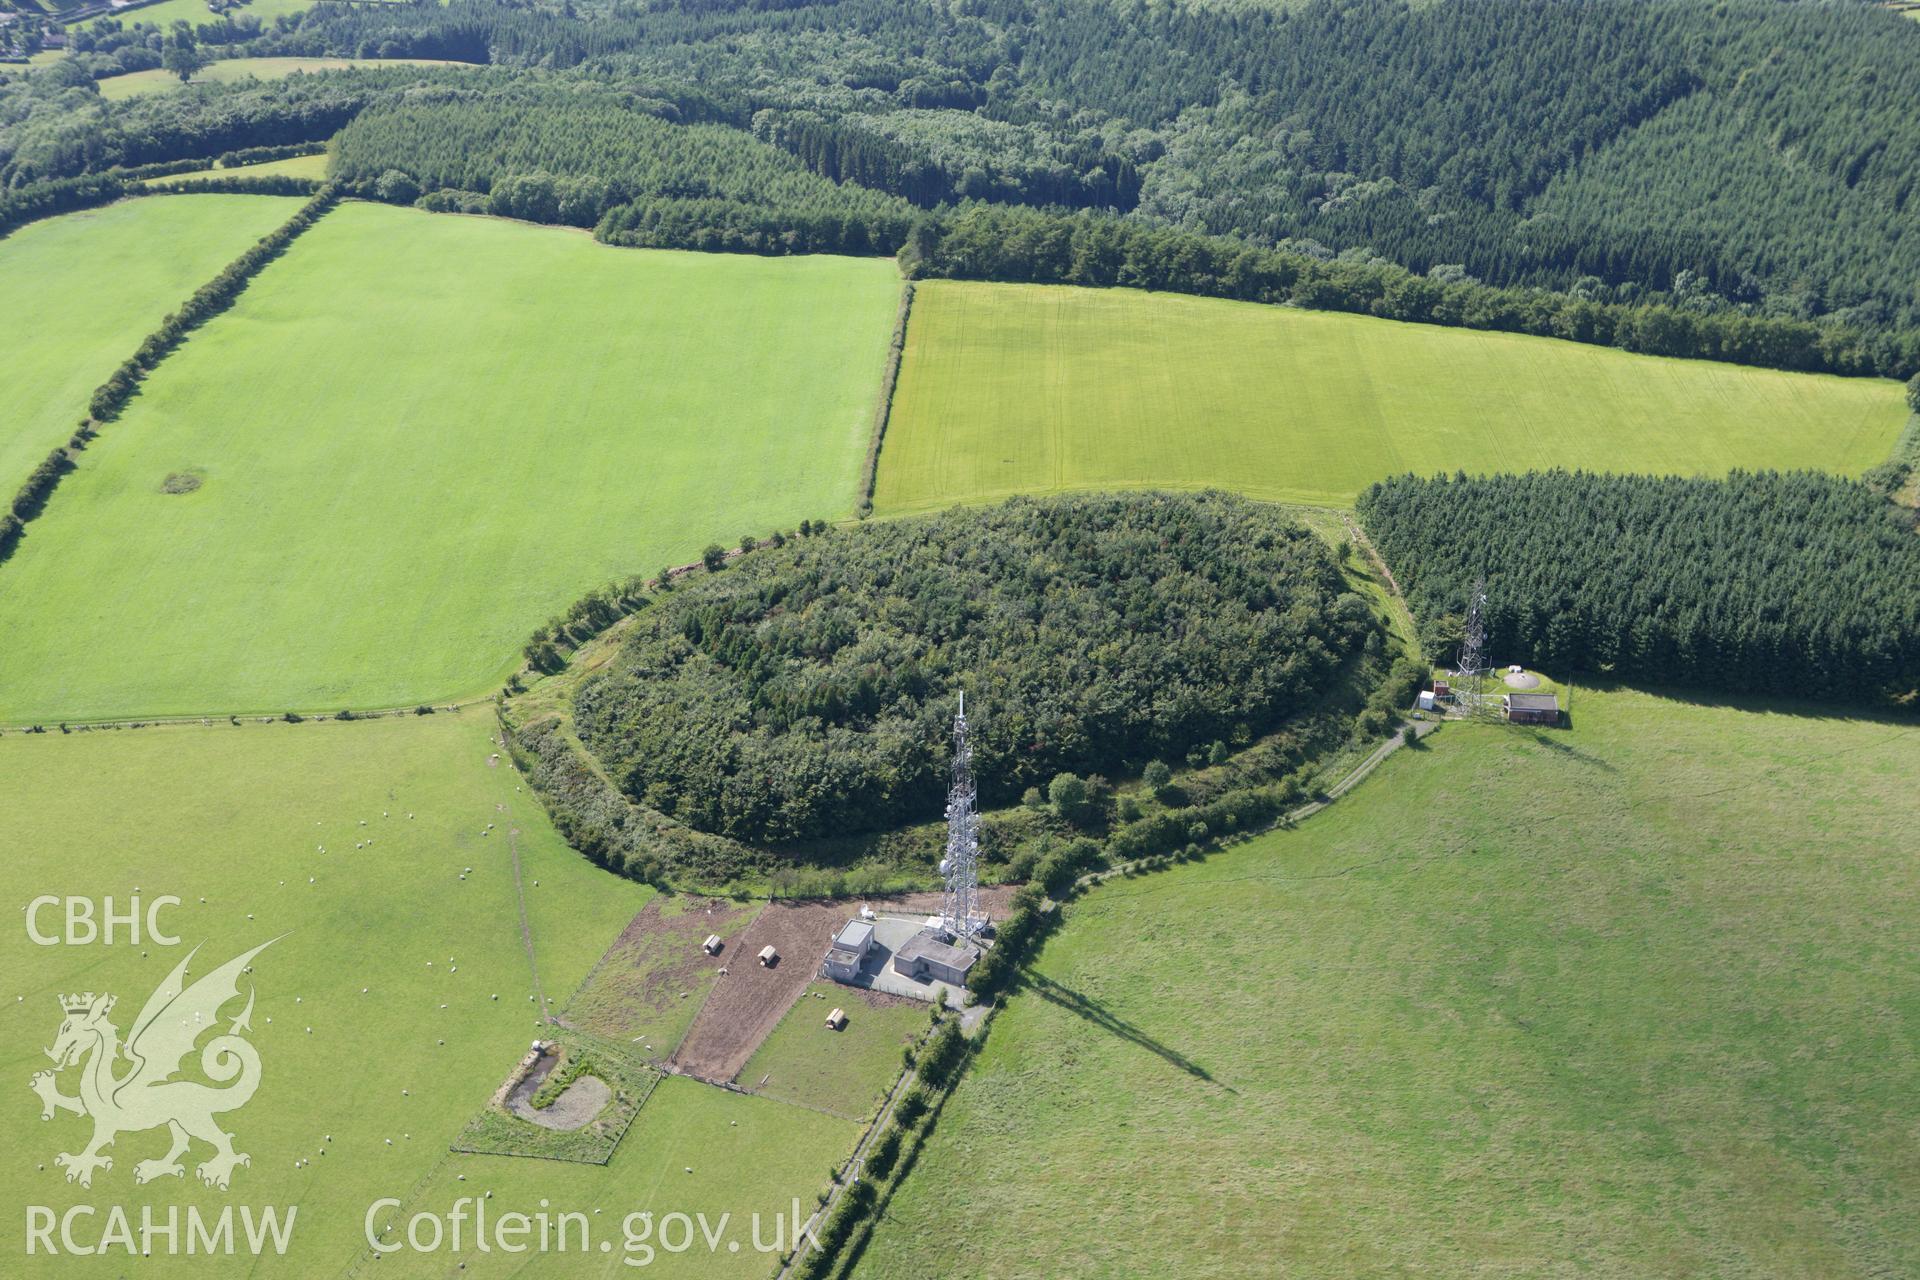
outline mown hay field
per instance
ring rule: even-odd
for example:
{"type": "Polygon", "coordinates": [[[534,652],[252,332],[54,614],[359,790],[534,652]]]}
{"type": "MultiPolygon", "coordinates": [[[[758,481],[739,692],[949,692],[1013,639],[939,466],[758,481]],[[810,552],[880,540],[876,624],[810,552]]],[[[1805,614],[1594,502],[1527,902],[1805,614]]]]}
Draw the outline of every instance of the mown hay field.
{"type": "Polygon", "coordinates": [[[922,1159],[886,1212],[857,1277],[1452,1274],[1827,1277],[1899,1273],[1920,1253],[1920,1182],[1911,1147],[1920,1119],[1920,874],[1910,852],[1920,817],[1920,732],[1909,722],[1847,719],[1805,707],[1711,705],[1639,693],[1573,690],[1570,731],[1446,725],[1425,750],[1403,750],[1328,811],[1197,864],[1102,886],[1072,905],[944,1112],[922,1159]]]}
{"type": "Polygon", "coordinates": [[[205,194],[188,197],[147,197],[31,223],[0,239],[0,314],[10,317],[5,374],[0,380],[0,498],[10,501],[18,486],[51,449],[67,440],[86,413],[91,394],[166,316],[256,240],[286,220],[298,206],[293,200],[266,196],[205,194]]]}
{"type": "Polygon", "coordinates": [[[1394,473],[1514,471],[1558,467],[1649,473],[1722,474],[1733,468],[1810,468],[1854,475],[1885,459],[1906,418],[1899,384],[1644,356],[1552,339],[1418,325],[1343,314],[1135,291],[934,281],[918,285],[906,351],[879,471],[875,507],[889,515],[1067,489],[1224,487],[1275,501],[1347,506],[1365,485],[1394,473]]]}
{"type": "Polygon", "coordinates": [[[0,721],[388,706],[481,693],[512,669],[531,630],[587,591],[620,577],[694,559],[702,546],[848,512],[853,503],[899,289],[890,262],[826,257],[782,259],[606,248],[579,232],[366,204],[338,206],[162,365],[68,476],[0,575],[0,721]],[[200,479],[190,494],[165,491],[177,473],[200,479]]]}

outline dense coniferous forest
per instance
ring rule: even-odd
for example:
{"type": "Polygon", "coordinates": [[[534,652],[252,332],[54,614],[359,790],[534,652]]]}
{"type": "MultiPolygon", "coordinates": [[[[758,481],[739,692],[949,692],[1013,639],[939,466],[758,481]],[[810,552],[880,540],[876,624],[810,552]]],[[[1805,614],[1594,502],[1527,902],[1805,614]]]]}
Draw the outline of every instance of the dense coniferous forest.
{"type": "Polygon", "coordinates": [[[958,691],[968,693],[984,804],[1003,804],[1065,772],[1119,774],[1217,742],[1241,747],[1320,698],[1377,627],[1363,599],[1347,592],[1324,543],[1277,511],[1233,496],[1151,494],[1029,500],[800,538],[681,587],[636,620],[616,663],[584,682],[574,702],[579,734],[631,799],[705,832],[762,843],[891,828],[938,817],[946,782],[949,728],[958,691]]]}
{"type": "Polygon", "coordinates": [[[1495,662],[1529,662],[1557,672],[1603,672],[1638,681],[1730,691],[1913,705],[1920,692],[1920,539],[1912,510],[1894,505],[1865,484],[1816,474],[1735,474],[1725,480],[1635,477],[1553,472],[1507,477],[1399,478],[1372,486],[1358,502],[1366,527],[1402,584],[1433,650],[1451,659],[1473,582],[1485,574],[1487,646],[1495,662]]]}
{"type": "MultiPolygon", "coordinates": [[[[1913,216],[1920,162],[1920,23],[1848,0],[1439,0],[1312,0],[1282,7],[1061,0],[700,0],[538,6],[507,0],[323,6],[264,25],[246,14],[164,32],[131,14],[82,28],[69,59],[0,84],[0,179],[7,187],[253,145],[318,141],[367,110],[433,111],[433,131],[417,139],[367,123],[351,151],[356,191],[395,173],[385,196],[445,189],[438,208],[493,207],[595,225],[612,242],[761,250],[887,252],[902,238],[898,197],[949,230],[955,209],[973,203],[1099,214],[1134,230],[1186,237],[1129,242],[1166,258],[1153,272],[1196,292],[1236,292],[1187,260],[1218,255],[1201,236],[1339,266],[1391,264],[1443,286],[1489,284],[1476,306],[1513,308],[1517,289],[1552,289],[1559,321],[1483,327],[1588,329],[1607,308],[1647,309],[1651,318],[1584,338],[1655,351],[1909,377],[1920,345],[1920,249],[1913,216]],[[215,86],[109,104],[92,91],[93,78],[153,64],[190,40],[219,55],[405,56],[490,64],[485,70],[394,70],[274,86],[215,86]],[[451,166],[447,147],[493,136],[505,115],[527,112],[529,85],[579,104],[540,107],[540,119],[451,166]],[[606,160],[552,136],[563,120],[597,132],[606,160]],[[410,86],[463,84],[479,92],[400,106],[410,86]],[[701,166],[721,175],[712,190],[678,180],[701,166]],[[729,129],[665,131],[639,117],[729,129]]],[[[973,257],[1006,278],[1055,279],[1056,269],[1003,252],[973,257]]],[[[1330,304],[1376,310],[1363,293],[1330,304]]],[[[1076,278],[1113,274],[1092,262],[1076,278]]]]}

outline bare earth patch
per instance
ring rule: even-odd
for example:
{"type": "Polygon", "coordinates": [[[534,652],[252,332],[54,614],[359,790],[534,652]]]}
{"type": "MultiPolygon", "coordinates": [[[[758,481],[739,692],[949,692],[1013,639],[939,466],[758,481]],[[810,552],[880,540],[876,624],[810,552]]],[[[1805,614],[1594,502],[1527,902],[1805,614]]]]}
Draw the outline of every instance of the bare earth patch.
{"type": "Polygon", "coordinates": [[[596,1076],[583,1075],[571,1084],[546,1108],[534,1108],[529,1100],[552,1068],[552,1059],[547,1059],[542,1068],[532,1072],[510,1094],[506,1107],[512,1114],[544,1128],[562,1131],[578,1130],[591,1123],[614,1097],[612,1088],[596,1076]]]}
{"type": "MultiPolygon", "coordinates": [[[[698,1078],[721,1083],[732,1081],[817,974],[832,936],[864,903],[883,913],[912,914],[937,912],[941,901],[939,893],[915,893],[892,898],[851,899],[837,902],[770,903],[730,950],[733,957],[728,974],[719,978],[670,1062],[675,1069],[698,1078]],[[781,957],[778,966],[765,968],[754,957],[769,944],[781,957]]],[[[1012,886],[982,889],[981,902],[991,916],[1002,919],[1008,914],[1012,886]]]]}
{"type": "Polygon", "coordinates": [[[730,1082],[816,974],[830,938],[852,909],[840,903],[768,904],[742,937],[727,976],[720,977],[671,1061],[678,1070],[712,1082],[730,1082]],[[769,944],[778,952],[780,962],[770,968],[754,958],[769,944]]]}
{"type": "Polygon", "coordinates": [[[658,1062],[674,1052],[705,995],[716,980],[718,968],[741,966],[741,932],[760,910],[760,903],[738,904],[719,898],[669,899],[663,897],[650,900],[625,928],[562,1013],[563,1021],[629,1046],[633,1053],[658,1062]],[[719,957],[707,956],[700,945],[709,934],[718,934],[725,944],[719,957]]]}

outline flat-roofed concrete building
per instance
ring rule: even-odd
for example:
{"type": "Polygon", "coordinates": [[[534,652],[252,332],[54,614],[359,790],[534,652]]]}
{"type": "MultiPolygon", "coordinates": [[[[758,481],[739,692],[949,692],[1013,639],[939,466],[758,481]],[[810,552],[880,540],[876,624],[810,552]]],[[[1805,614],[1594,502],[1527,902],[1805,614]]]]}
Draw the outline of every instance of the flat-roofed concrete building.
{"type": "Polygon", "coordinates": [[[834,938],[824,962],[824,971],[827,977],[840,982],[851,982],[857,977],[874,942],[874,926],[869,922],[857,919],[848,921],[834,938]]]}
{"type": "Polygon", "coordinates": [[[1507,721],[1514,723],[1557,725],[1560,719],[1560,710],[1556,694],[1549,693],[1515,693],[1504,696],[1504,707],[1507,721]]]}
{"type": "Polygon", "coordinates": [[[957,986],[964,986],[971,966],[978,958],[978,948],[964,944],[956,945],[949,935],[931,928],[923,928],[892,954],[892,966],[896,972],[919,981],[935,981],[957,986]]]}

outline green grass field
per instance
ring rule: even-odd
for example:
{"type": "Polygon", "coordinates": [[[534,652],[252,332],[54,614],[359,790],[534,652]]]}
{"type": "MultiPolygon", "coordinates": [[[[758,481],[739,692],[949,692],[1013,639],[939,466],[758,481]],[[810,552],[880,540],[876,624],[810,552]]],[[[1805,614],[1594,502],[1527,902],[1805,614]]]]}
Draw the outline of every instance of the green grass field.
{"type": "Polygon", "coordinates": [[[882,997],[872,1003],[863,993],[828,982],[815,982],[776,1026],[741,1072],[736,1083],[759,1094],[851,1118],[871,1115],[902,1069],[902,1049],[929,1027],[926,1005],[882,997]],[[848,1023],[836,1032],[823,1025],[828,1011],[837,1006],[847,1012],[848,1023]]]}
{"type": "Polygon", "coordinates": [[[1074,905],[942,1116],[927,1151],[887,1213],[857,1277],[1517,1275],[1836,1277],[1906,1274],[1920,1255],[1920,947],[1920,871],[1911,855],[1920,820],[1920,728],[1793,709],[1752,710],[1576,689],[1571,730],[1553,733],[1448,725],[1425,751],[1401,751],[1350,797],[1304,823],[1194,865],[1101,888],[1074,905]]]}
{"type": "Polygon", "coordinates": [[[800,1107],[739,1094],[687,1078],[669,1076],[659,1084],[605,1169],[553,1161],[475,1156],[455,1156],[397,1213],[401,1223],[418,1211],[444,1215],[459,1197],[493,1195],[488,1214],[527,1213],[571,1211],[587,1216],[590,1248],[554,1248],[517,1255],[405,1251],[388,1255],[370,1274],[415,1277],[609,1277],[630,1275],[762,1280],[773,1272],[774,1254],[756,1250],[752,1215],[760,1214],[759,1242],[773,1244],[777,1217],[786,1219],[785,1240],[791,1246],[793,1207],[797,1197],[801,1222],[810,1214],[830,1169],[851,1152],[860,1132],[856,1123],[800,1107]],[[684,1240],[665,1220],[671,1214],[703,1215],[719,1243],[710,1253],[697,1221],[690,1228],[691,1249],[672,1250],[684,1240]],[[635,1213],[652,1214],[651,1233],[638,1221],[631,1223],[637,1242],[629,1249],[624,1228],[635,1213]]]}
{"type": "Polygon", "coordinates": [[[915,512],[1024,492],[1133,487],[1226,487],[1271,500],[1346,505],[1371,481],[1400,472],[1521,470],[1557,466],[1665,473],[1722,473],[1731,468],[1815,468],[1853,474],[1884,460],[1905,417],[1898,384],[1648,357],[1573,343],[1166,294],[936,281],[919,285],[879,475],[875,506],[884,513],[915,512]]]}
{"type": "Polygon", "coordinates": [[[67,439],[86,412],[91,393],[170,312],[249,245],[288,218],[297,206],[292,200],[261,196],[200,195],[176,198],[144,198],[28,224],[0,241],[0,313],[17,318],[7,346],[6,376],[0,378],[0,489],[8,498],[49,451],[67,439]]]}
{"type": "MultiPolygon", "coordinates": [[[[271,80],[294,74],[372,66],[413,65],[436,66],[472,65],[431,59],[361,59],[318,57],[263,57],[226,59],[213,62],[194,76],[192,83],[228,83],[252,78],[271,80]]],[[[175,75],[159,67],[110,77],[97,81],[101,97],[111,101],[176,89],[182,84],[175,75]]]]}
{"type": "MultiPolygon", "coordinates": [[[[138,1268],[151,1275],[336,1276],[359,1249],[365,1208],[380,1195],[401,1196],[440,1164],[452,1135],[482,1106],[536,1033],[531,971],[521,935],[509,850],[517,842],[541,987],[562,999],[650,891],[600,872],[564,845],[510,766],[493,760],[493,716],[479,711],[352,723],[242,724],[0,737],[0,881],[16,911],[38,894],[182,899],[161,921],[182,939],[179,946],[32,946],[17,918],[6,936],[0,1002],[6,1042],[0,1060],[12,1097],[0,1114],[0,1185],[12,1205],[196,1205],[215,1213],[223,1203],[300,1206],[292,1247],[284,1258],[157,1259],[138,1268]],[[278,936],[254,964],[257,1000],[251,1037],[263,1062],[259,1093],[222,1119],[253,1164],[236,1171],[229,1194],[168,1178],[138,1188],[132,1165],[165,1151],[164,1132],[124,1134],[89,1191],[64,1182],[53,1156],[85,1143],[87,1122],[66,1113],[44,1124],[26,1083],[60,1025],[60,992],[113,991],[123,1036],[146,998],[191,947],[202,945],[197,972],[278,936]]],[[[66,1276],[75,1259],[24,1256],[20,1213],[0,1224],[8,1275],[66,1276]]]]}
{"type": "Polygon", "coordinates": [[[612,249],[573,231],[351,203],[331,212],[157,370],[128,410],[86,453],[0,575],[0,721],[395,705],[481,693],[515,666],[529,631],[583,593],[616,577],[693,559],[702,546],[851,509],[898,294],[893,266],[882,260],[753,257],[612,249]],[[197,470],[204,483],[190,495],[161,492],[167,475],[197,470]]]}
{"type": "MultiPolygon", "coordinates": [[[[218,19],[203,0],[161,0],[161,3],[144,6],[116,15],[125,26],[144,23],[167,31],[175,21],[184,21],[194,26],[216,23],[218,19]]],[[[271,27],[274,19],[282,15],[303,12],[314,0],[252,0],[235,14],[259,17],[264,25],[271,27]]],[[[77,27],[84,28],[93,20],[83,20],[77,27]]]]}
{"type": "Polygon", "coordinates": [[[202,170],[150,179],[144,184],[153,187],[185,187],[209,180],[239,177],[283,176],[319,180],[325,179],[329,157],[324,152],[252,164],[202,170]]]}

